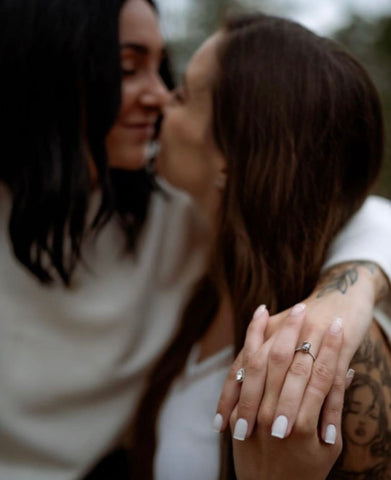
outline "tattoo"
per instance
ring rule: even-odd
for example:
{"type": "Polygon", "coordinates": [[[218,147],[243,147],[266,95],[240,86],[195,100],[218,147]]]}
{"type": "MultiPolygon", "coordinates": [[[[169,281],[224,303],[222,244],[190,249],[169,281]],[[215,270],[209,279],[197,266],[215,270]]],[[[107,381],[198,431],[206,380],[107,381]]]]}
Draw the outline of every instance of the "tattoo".
{"type": "Polygon", "coordinates": [[[353,263],[351,263],[347,266],[344,266],[342,270],[335,271],[335,268],[325,276],[323,281],[324,285],[323,284],[316,298],[320,298],[324,296],[328,293],[338,291],[345,295],[350,287],[354,285],[359,280],[359,274],[358,267],[365,267],[371,274],[375,273],[377,267],[374,263],[363,261],[357,261],[353,263]]]}
{"type": "Polygon", "coordinates": [[[331,480],[391,480],[391,378],[390,374],[391,366],[389,346],[377,329],[375,334],[368,335],[353,359],[352,364],[356,370],[356,374],[351,385],[346,393],[343,414],[343,452],[327,478],[331,480]]]}

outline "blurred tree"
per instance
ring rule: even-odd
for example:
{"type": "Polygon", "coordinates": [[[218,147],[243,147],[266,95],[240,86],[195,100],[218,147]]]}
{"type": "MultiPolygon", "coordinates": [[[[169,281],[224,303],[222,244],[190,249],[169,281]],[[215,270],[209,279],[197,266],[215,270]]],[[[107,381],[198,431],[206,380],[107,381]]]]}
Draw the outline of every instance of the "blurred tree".
{"type": "Polygon", "coordinates": [[[381,97],[384,111],[386,135],[387,140],[385,162],[377,191],[380,194],[391,198],[391,85],[390,81],[391,77],[391,16],[385,17],[370,21],[364,18],[354,15],[348,25],[334,34],[334,37],[341,43],[366,67],[378,89],[381,97]]]}

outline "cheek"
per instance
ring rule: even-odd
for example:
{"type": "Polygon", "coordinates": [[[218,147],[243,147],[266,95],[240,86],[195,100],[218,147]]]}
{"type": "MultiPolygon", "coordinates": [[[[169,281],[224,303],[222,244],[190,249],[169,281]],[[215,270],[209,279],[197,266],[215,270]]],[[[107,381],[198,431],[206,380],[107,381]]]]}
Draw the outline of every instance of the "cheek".
{"type": "Polygon", "coordinates": [[[129,81],[124,80],[122,83],[121,92],[121,102],[120,109],[117,122],[126,118],[127,115],[132,114],[135,107],[138,93],[137,85],[136,85],[129,81]]]}

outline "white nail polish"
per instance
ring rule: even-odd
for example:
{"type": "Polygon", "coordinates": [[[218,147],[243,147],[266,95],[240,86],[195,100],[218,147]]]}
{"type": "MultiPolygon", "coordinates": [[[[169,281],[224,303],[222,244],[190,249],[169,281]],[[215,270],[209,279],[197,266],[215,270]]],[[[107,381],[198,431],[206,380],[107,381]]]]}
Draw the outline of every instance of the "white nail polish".
{"type": "Polygon", "coordinates": [[[254,313],[253,318],[257,318],[261,316],[265,311],[266,309],[266,305],[262,304],[256,309],[254,313]]]}
{"type": "Polygon", "coordinates": [[[245,440],[248,428],[248,422],[244,419],[239,418],[241,419],[238,419],[235,425],[234,431],[233,438],[237,440],[243,441],[245,440]]]}
{"type": "Polygon", "coordinates": [[[331,334],[335,335],[339,334],[342,329],[342,318],[338,317],[335,317],[331,325],[330,326],[329,330],[331,334]]]}
{"type": "Polygon", "coordinates": [[[305,304],[299,303],[292,308],[291,313],[292,316],[297,316],[299,315],[305,310],[306,306],[305,304]]]}
{"type": "Polygon", "coordinates": [[[325,439],[325,443],[332,445],[336,444],[335,443],[336,437],[336,428],[334,425],[330,424],[329,424],[326,429],[325,439]]]}
{"type": "Polygon", "coordinates": [[[216,433],[220,433],[223,423],[223,418],[221,414],[217,413],[214,418],[213,423],[213,429],[216,433]]]}
{"type": "Polygon", "coordinates": [[[349,368],[346,375],[346,379],[353,379],[354,375],[355,375],[355,370],[350,368],[349,368]]]}
{"type": "Polygon", "coordinates": [[[286,416],[282,415],[281,415],[277,417],[273,423],[272,427],[271,436],[283,439],[285,436],[287,430],[288,424],[288,420],[286,416]]]}

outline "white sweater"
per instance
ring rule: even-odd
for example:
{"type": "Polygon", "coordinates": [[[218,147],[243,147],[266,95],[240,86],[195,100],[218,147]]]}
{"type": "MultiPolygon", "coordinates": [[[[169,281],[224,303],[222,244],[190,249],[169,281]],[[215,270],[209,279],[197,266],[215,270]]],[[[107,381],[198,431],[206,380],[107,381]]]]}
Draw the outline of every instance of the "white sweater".
{"type": "MultiPolygon", "coordinates": [[[[123,255],[124,238],[114,219],[109,223],[95,242],[91,240],[85,244],[84,255],[88,267],[79,266],[70,290],[60,286],[44,287],[16,261],[11,251],[7,231],[10,202],[4,189],[0,191],[0,480],[78,480],[116,443],[134,410],[146,372],[172,336],[178,316],[190,286],[202,270],[204,254],[202,246],[204,242],[203,232],[187,196],[164,186],[167,196],[157,193],[153,197],[148,222],[140,242],[141,248],[136,256],[123,255]]],[[[391,235],[391,207],[372,200],[351,228],[360,230],[365,224],[365,242],[360,245],[360,238],[354,239],[358,258],[378,261],[391,278],[391,252],[367,241],[382,238],[384,246],[391,235]],[[372,220],[379,215],[385,220],[378,225],[372,220]]],[[[337,255],[336,259],[340,261],[351,259],[351,255],[337,255]]]]}
{"type": "Polygon", "coordinates": [[[140,242],[141,248],[136,256],[124,254],[124,236],[114,220],[101,232],[97,242],[90,241],[85,247],[84,253],[88,268],[80,266],[70,289],[60,286],[42,286],[12,255],[6,227],[9,209],[9,200],[4,188],[0,191],[0,457],[0,480],[74,480],[79,478],[115,444],[133,412],[148,369],[171,337],[182,305],[188,289],[203,268],[203,234],[188,197],[165,187],[167,197],[157,192],[153,197],[147,225],[140,242]]]}

